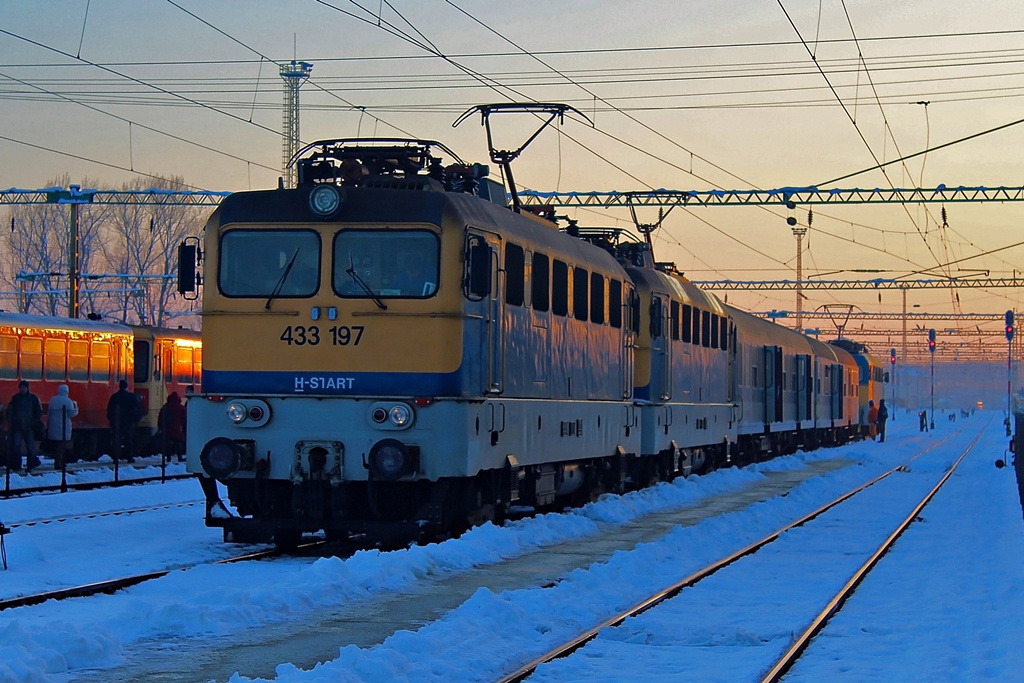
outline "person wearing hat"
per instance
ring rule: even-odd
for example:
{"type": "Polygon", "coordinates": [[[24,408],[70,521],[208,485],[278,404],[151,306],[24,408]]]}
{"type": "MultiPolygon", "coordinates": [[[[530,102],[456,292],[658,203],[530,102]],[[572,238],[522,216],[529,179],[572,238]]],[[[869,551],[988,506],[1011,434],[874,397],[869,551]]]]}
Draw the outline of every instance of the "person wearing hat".
{"type": "Polygon", "coordinates": [[[26,474],[30,474],[40,463],[35,450],[35,427],[42,424],[42,408],[38,397],[29,391],[29,383],[23,379],[19,384],[18,393],[13,396],[7,409],[7,417],[10,427],[11,462],[13,463],[15,456],[20,466],[20,454],[23,446],[26,454],[25,469],[26,474]]]}
{"type": "Polygon", "coordinates": [[[66,464],[66,459],[71,451],[72,443],[72,419],[78,415],[79,410],[76,402],[69,397],[69,387],[65,384],[60,384],[58,388],[58,394],[49,400],[47,408],[47,439],[51,443],[55,469],[63,469],[66,464]]]}

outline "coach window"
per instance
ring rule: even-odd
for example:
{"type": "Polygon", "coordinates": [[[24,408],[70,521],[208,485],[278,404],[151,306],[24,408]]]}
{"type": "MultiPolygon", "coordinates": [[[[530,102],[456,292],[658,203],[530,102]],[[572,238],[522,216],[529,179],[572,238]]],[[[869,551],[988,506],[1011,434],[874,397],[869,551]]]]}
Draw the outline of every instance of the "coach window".
{"type": "Polygon", "coordinates": [[[61,339],[46,339],[44,347],[45,352],[44,367],[45,380],[62,382],[67,378],[67,348],[65,340],[61,339]]]}
{"type": "Polygon", "coordinates": [[[176,348],[175,369],[175,381],[181,384],[188,384],[193,382],[193,367],[192,348],[180,346],[176,348]]]}
{"type": "Polygon", "coordinates": [[[197,346],[194,350],[193,363],[193,377],[192,384],[201,384],[202,378],[202,348],[197,346]]]}
{"type": "MultiPolygon", "coordinates": [[[[150,341],[137,339],[134,342],[134,357],[135,361],[134,370],[134,383],[141,384],[148,382],[150,377],[150,366],[152,355],[150,348],[150,341]]],[[[154,379],[159,379],[159,373],[157,370],[153,375],[154,379]]]]}
{"type": "Polygon", "coordinates": [[[590,291],[590,318],[592,322],[599,324],[605,323],[605,279],[600,273],[592,273],[590,280],[591,284],[590,291]]]}
{"type": "Polygon", "coordinates": [[[610,325],[615,328],[621,328],[622,324],[622,282],[617,280],[611,280],[609,284],[608,299],[609,300],[608,317],[610,325]]]}
{"type": "Polygon", "coordinates": [[[701,333],[701,310],[693,307],[692,316],[692,323],[691,327],[692,333],[692,338],[691,340],[694,345],[700,345],[701,333]]]}
{"type": "Polygon", "coordinates": [[[76,340],[69,341],[68,368],[68,379],[72,381],[88,381],[88,368],[89,346],[88,341],[76,340]]]}
{"type": "Polygon", "coordinates": [[[523,248],[510,242],[505,249],[505,300],[507,304],[519,306],[524,305],[525,287],[525,257],[523,248]]]}
{"type": "Polygon", "coordinates": [[[16,379],[18,376],[18,350],[17,352],[18,341],[15,336],[0,336],[0,378],[7,379],[16,379]]]}
{"type": "Polygon", "coordinates": [[[701,336],[701,345],[704,347],[711,347],[711,320],[712,314],[708,311],[701,311],[701,325],[702,329],[701,336]]]}
{"type": "Polygon", "coordinates": [[[568,266],[565,262],[555,259],[552,264],[552,312],[557,315],[566,316],[568,313],[568,266]]]}
{"type": "Polygon", "coordinates": [[[534,310],[545,312],[549,310],[549,260],[546,254],[534,253],[532,260],[531,287],[531,305],[534,310]]]}
{"type": "Polygon", "coordinates": [[[683,304],[682,309],[682,316],[680,324],[681,338],[683,342],[690,342],[692,335],[692,309],[690,305],[683,304]]]}
{"type": "Polygon", "coordinates": [[[589,305],[588,289],[589,277],[590,274],[584,268],[573,267],[573,317],[584,322],[588,319],[589,305]]]}
{"type": "Polygon", "coordinates": [[[221,238],[218,274],[218,285],[223,295],[230,297],[272,297],[276,298],[307,297],[314,295],[319,289],[321,250],[320,236],[312,230],[258,230],[236,229],[225,232],[221,238]]]}
{"type": "Polygon", "coordinates": [[[38,380],[42,378],[43,350],[42,339],[36,338],[23,338],[21,342],[21,378],[25,380],[38,380]]]}
{"type": "Polygon", "coordinates": [[[110,380],[110,375],[111,365],[110,358],[111,348],[109,342],[93,342],[92,347],[91,370],[90,377],[92,381],[106,382],[110,380]]]}

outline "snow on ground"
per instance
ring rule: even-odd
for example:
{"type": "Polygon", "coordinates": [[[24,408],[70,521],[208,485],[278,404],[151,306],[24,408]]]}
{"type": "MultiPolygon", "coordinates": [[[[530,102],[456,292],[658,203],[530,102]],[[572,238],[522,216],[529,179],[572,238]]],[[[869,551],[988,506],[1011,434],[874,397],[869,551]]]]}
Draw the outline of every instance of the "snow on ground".
{"type": "MultiPolygon", "coordinates": [[[[487,524],[449,542],[388,553],[365,551],[343,560],[294,558],[279,562],[195,567],[107,596],[58,602],[0,612],[0,681],[64,681],[85,668],[109,668],[114,679],[125,646],[146,639],[202,638],[251,630],[256,642],[260,625],[307,618],[325,605],[366,604],[382,593],[413,593],[423,577],[460,572],[567,540],[599,535],[602,528],[740,489],[763,477],[761,471],[803,467],[807,461],[843,456],[861,463],[808,480],[787,495],[670,532],[665,538],[568,574],[556,586],[496,593],[483,589],[443,618],[414,631],[400,631],[375,648],[339,645],[339,658],[305,672],[283,662],[276,675],[278,681],[493,680],[577,630],[593,625],[712,561],[818,507],[825,500],[888,469],[960,428],[965,431],[923,458],[951,459],[987,421],[988,430],[935,503],[899,542],[898,552],[888,557],[792,674],[793,680],[863,680],[928,678],[932,680],[1021,680],[1024,655],[1017,645],[1024,634],[1024,527],[1012,469],[996,470],[994,460],[1007,454],[1000,416],[980,414],[924,435],[916,432],[916,422],[904,416],[891,423],[886,444],[868,442],[779,459],[762,465],[676,481],[622,497],[610,497],[568,514],[550,514],[497,528],[487,524]]],[[[9,525],[42,518],[73,517],[67,521],[18,527],[6,539],[10,569],[0,573],[0,597],[11,597],[135,572],[181,567],[234,554],[239,548],[221,543],[219,530],[203,526],[201,504],[91,519],[73,515],[202,500],[196,483],[184,482],[0,500],[0,520],[9,525]]],[[[726,653],[689,672],[697,680],[730,680],[728,658],[748,658],[762,643],[737,639],[726,653]]],[[[600,678],[599,658],[576,657],[538,670],[538,679],[600,678]]],[[[654,667],[644,678],[668,680],[681,664],[669,648],[632,648],[630,656],[654,667]]],[[[940,467],[913,464],[907,476],[938,476],[940,467]]],[[[758,583],[752,581],[740,597],[757,597],[758,583]]],[[[592,646],[616,642],[616,635],[604,634],[592,646]]],[[[767,619],[771,601],[763,601],[767,619]]]]}

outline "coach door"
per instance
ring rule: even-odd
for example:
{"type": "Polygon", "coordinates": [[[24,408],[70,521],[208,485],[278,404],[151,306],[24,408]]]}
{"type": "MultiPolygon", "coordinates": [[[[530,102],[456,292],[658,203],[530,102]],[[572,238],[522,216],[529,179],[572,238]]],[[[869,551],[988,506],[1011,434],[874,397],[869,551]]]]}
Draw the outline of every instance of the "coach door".
{"type": "Polygon", "coordinates": [[[765,386],[764,390],[765,422],[781,422],[783,418],[783,407],[782,366],[783,356],[781,347],[775,346],[764,346],[765,386]]]}
{"type": "Polygon", "coordinates": [[[813,378],[811,370],[811,356],[806,354],[799,354],[795,357],[796,363],[796,377],[797,413],[796,417],[797,421],[809,420],[812,416],[811,408],[812,404],[812,386],[813,378]]]}
{"type": "Polygon", "coordinates": [[[843,391],[843,375],[844,369],[841,364],[832,364],[830,367],[830,385],[831,417],[834,421],[843,419],[844,392],[843,391]]]}
{"type": "Polygon", "coordinates": [[[484,388],[486,393],[499,394],[503,391],[504,361],[503,319],[501,298],[502,284],[500,280],[500,239],[495,235],[469,231],[466,242],[466,274],[464,288],[467,299],[480,303],[476,309],[480,317],[471,315],[470,320],[479,319],[482,345],[486,356],[484,372],[484,388]]]}

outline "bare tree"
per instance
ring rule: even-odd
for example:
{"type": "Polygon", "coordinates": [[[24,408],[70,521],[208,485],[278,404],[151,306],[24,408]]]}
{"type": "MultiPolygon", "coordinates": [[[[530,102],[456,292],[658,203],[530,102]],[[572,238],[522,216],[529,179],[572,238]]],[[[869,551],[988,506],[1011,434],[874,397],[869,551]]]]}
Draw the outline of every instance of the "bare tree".
{"type": "MultiPolygon", "coordinates": [[[[114,206],[107,228],[111,238],[104,243],[102,250],[106,261],[123,284],[116,297],[119,306],[110,315],[125,322],[138,322],[143,324],[166,325],[170,317],[186,315],[192,310],[192,302],[178,298],[175,279],[177,246],[186,236],[199,234],[206,214],[195,207],[163,205],[154,206],[120,205],[114,206]]],[[[122,190],[163,189],[176,189],[184,185],[184,178],[173,177],[166,179],[139,181],[122,186],[122,190]]]]}
{"type": "MultiPolygon", "coordinates": [[[[11,231],[2,238],[8,248],[0,270],[0,281],[4,283],[5,299],[13,302],[7,308],[31,313],[64,316],[68,309],[68,268],[70,237],[70,207],[66,204],[55,203],[42,205],[16,205],[11,210],[11,231]]],[[[79,270],[88,272],[95,252],[94,246],[101,233],[106,207],[84,204],[79,207],[78,237],[79,247],[79,270]]],[[[63,188],[70,185],[70,177],[66,174],[51,181],[50,187],[63,188]]],[[[85,187],[92,185],[93,181],[85,179],[85,187]]]]}
{"type": "MultiPolygon", "coordinates": [[[[80,310],[84,313],[122,322],[168,326],[172,317],[177,324],[197,329],[199,320],[194,310],[197,302],[184,300],[176,293],[176,247],[187,235],[200,235],[207,212],[199,207],[152,205],[104,205],[80,204],[79,208],[78,237],[78,259],[80,310]]],[[[5,309],[60,316],[67,315],[69,298],[68,267],[70,210],[68,204],[15,205],[11,211],[12,231],[1,238],[8,248],[0,262],[0,280],[4,287],[5,309]]],[[[184,184],[182,177],[125,183],[122,190],[177,189],[184,184]]],[[[58,190],[70,186],[70,177],[66,175],[52,181],[51,186],[58,190]]],[[[99,183],[86,179],[82,187],[100,189],[99,183]]]]}

